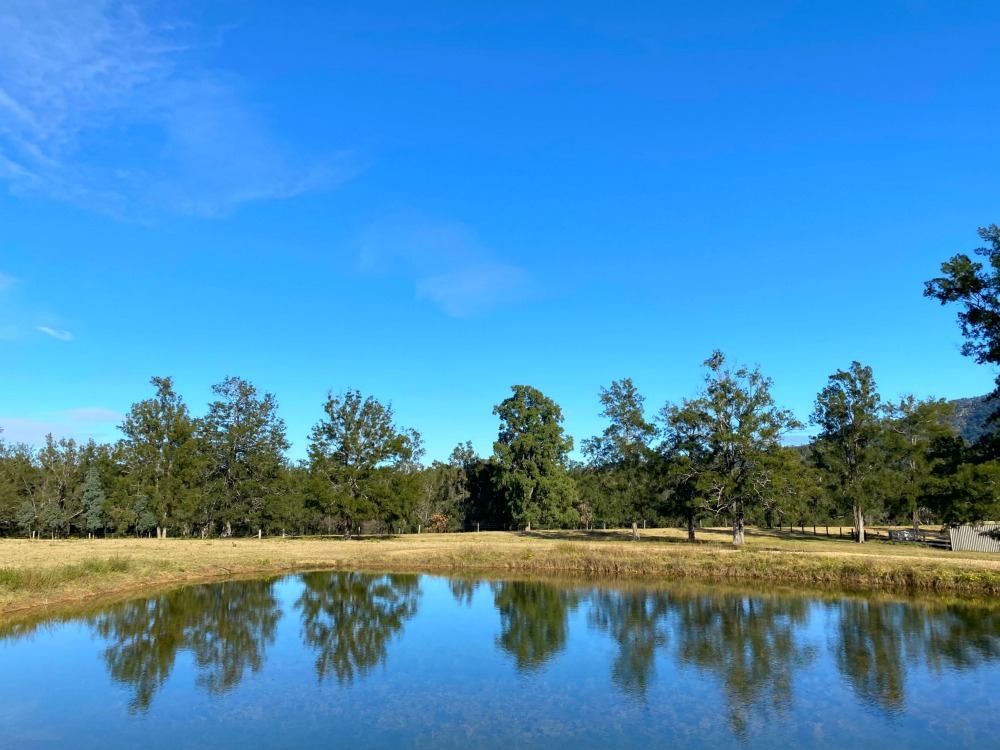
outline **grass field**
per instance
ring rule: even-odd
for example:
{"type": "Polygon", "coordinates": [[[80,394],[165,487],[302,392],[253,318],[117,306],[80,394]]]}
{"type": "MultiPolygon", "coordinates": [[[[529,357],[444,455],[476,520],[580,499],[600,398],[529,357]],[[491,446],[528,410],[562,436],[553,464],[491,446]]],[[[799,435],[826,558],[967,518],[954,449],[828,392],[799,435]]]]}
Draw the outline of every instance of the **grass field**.
{"type": "Polygon", "coordinates": [[[336,569],[566,573],[605,577],[680,578],[738,581],[771,581],[790,584],[995,596],[1000,593],[1000,556],[982,553],[955,553],[909,544],[892,544],[882,540],[859,546],[844,538],[805,535],[749,530],[746,547],[734,550],[728,529],[698,530],[699,543],[687,544],[680,530],[644,530],[640,542],[631,542],[626,531],[497,532],[410,535],[388,538],[186,540],[176,539],[42,540],[0,539],[0,615],[58,603],[96,599],[173,584],[255,574],[270,575],[301,570],[336,569]]]}

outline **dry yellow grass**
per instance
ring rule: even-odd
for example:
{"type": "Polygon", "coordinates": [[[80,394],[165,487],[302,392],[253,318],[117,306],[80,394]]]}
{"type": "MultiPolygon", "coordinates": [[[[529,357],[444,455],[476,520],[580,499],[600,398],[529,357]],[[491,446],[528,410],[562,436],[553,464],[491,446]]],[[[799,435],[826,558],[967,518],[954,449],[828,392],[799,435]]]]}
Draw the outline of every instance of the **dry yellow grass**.
{"type": "Polygon", "coordinates": [[[98,598],[164,585],[240,575],[269,575],[302,570],[345,569],[432,571],[558,572],[589,575],[757,581],[994,595],[1000,593],[1000,556],[975,553],[953,553],[911,545],[880,542],[860,546],[846,540],[793,536],[786,533],[750,532],[745,549],[733,550],[728,530],[699,530],[699,544],[684,544],[682,531],[650,530],[635,544],[624,531],[509,533],[430,534],[356,540],[320,539],[155,540],[141,539],[36,541],[0,539],[0,614],[57,603],[98,598]]]}

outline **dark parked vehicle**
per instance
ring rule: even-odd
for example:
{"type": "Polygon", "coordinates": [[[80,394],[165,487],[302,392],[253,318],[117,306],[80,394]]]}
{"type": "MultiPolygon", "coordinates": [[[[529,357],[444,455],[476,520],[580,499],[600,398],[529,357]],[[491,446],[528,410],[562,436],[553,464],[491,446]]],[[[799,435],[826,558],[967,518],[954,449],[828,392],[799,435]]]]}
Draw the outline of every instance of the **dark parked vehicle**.
{"type": "Polygon", "coordinates": [[[889,530],[889,537],[890,541],[917,541],[917,537],[913,531],[909,529],[905,529],[901,530],[889,530]]]}

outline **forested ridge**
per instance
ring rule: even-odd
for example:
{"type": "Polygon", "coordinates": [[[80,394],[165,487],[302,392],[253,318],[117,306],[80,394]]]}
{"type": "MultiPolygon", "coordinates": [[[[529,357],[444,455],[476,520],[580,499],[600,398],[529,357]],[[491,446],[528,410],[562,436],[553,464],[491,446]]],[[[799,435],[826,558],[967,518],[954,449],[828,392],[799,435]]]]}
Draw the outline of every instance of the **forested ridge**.
{"type": "MultiPolygon", "coordinates": [[[[601,434],[582,439],[583,462],[569,460],[575,441],[564,432],[559,404],[535,388],[519,384],[492,409],[500,424],[491,456],[478,456],[469,442],[458,444],[448,459],[425,464],[419,431],[397,424],[391,403],[358,390],[330,393],[309,436],[307,459],[292,463],[286,457],[288,441],[275,396],[236,376],[216,384],[204,416],[194,417],[169,376],[152,377],[150,397],[133,404],[120,426],[122,440],[104,445],[49,437],[41,448],[0,440],[0,534],[11,536],[199,536],[388,533],[489,528],[556,528],[682,524],[692,537],[702,519],[732,524],[734,543],[742,544],[745,525],[846,523],[860,529],[871,523],[952,523],[999,518],[1000,439],[982,414],[995,403],[984,399],[946,400],[908,395],[895,402],[881,399],[872,369],[856,361],[832,374],[818,393],[809,422],[817,433],[807,446],[787,446],[785,436],[806,426],[772,400],[772,381],[758,368],[732,362],[719,350],[707,357],[702,384],[689,397],[651,412],[628,376],[599,388],[595,406],[607,423],[601,434]]],[[[977,250],[987,265],[960,253],[941,265],[943,276],[926,282],[925,296],[958,305],[966,355],[986,364],[1000,364],[1000,229],[994,224],[979,231],[990,246],[977,250]]]]}
{"type": "Polygon", "coordinates": [[[973,443],[991,432],[994,428],[989,419],[995,409],[995,405],[989,394],[981,396],[951,400],[949,404],[954,410],[950,423],[959,434],[969,443],[973,443]]]}

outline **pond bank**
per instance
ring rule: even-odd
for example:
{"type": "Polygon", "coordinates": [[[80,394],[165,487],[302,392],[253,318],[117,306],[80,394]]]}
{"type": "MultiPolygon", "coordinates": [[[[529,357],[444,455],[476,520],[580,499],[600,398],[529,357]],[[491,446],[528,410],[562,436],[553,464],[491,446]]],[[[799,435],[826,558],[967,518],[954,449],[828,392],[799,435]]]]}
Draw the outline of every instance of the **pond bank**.
{"type": "Polygon", "coordinates": [[[1000,595],[1000,558],[986,554],[945,552],[908,545],[872,544],[856,545],[847,541],[802,540],[767,532],[749,533],[747,546],[738,550],[725,543],[725,532],[700,532],[700,544],[684,544],[675,530],[658,530],[645,533],[639,543],[624,541],[625,532],[540,532],[527,535],[510,532],[409,535],[389,538],[341,539],[243,539],[229,540],[133,539],[38,541],[0,539],[0,615],[62,603],[97,599],[160,586],[248,575],[271,575],[321,569],[398,570],[422,572],[566,573],[613,578],[767,581],[788,584],[985,596],[1000,595]]]}

